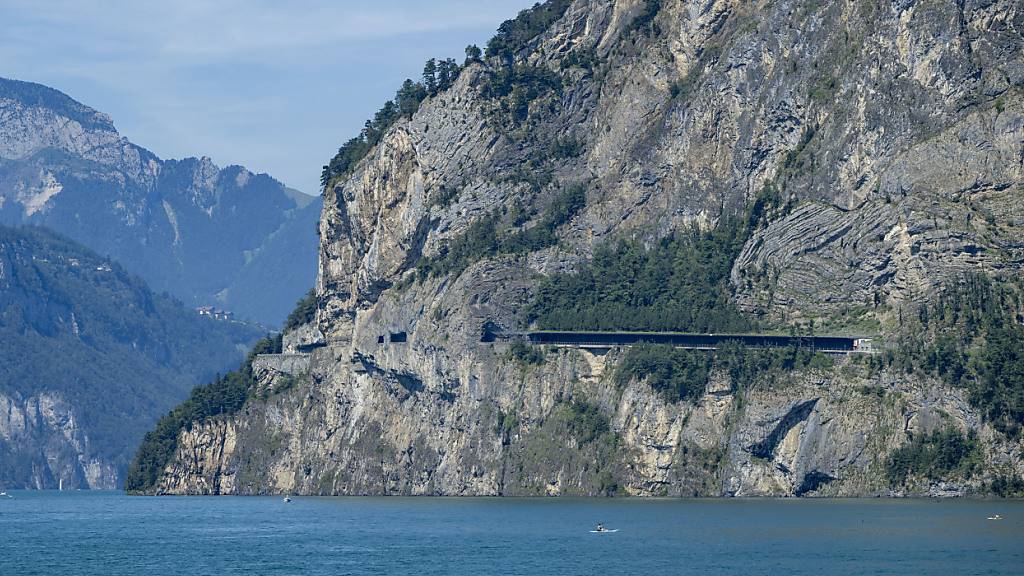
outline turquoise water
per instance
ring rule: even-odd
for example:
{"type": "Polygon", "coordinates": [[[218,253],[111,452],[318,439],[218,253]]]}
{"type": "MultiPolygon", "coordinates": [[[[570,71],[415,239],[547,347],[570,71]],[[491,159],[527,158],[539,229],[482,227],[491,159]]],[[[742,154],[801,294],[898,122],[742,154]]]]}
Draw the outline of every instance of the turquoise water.
{"type": "Polygon", "coordinates": [[[13,492],[13,499],[0,499],[0,573],[4,575],[228,574],[321,575],[370,574],[538,575],[703,574],[858,574],[1024,574],[1024,501],[819,500],[627,500],[401,498],[297,498],[289,504],[272,497],[129,497],[117,492],[13,492]],[[596,521],[621,530],[613,535],[589,533],[596,521]],[[1005,520],[986,521],[995,512],[1005,520]]]}

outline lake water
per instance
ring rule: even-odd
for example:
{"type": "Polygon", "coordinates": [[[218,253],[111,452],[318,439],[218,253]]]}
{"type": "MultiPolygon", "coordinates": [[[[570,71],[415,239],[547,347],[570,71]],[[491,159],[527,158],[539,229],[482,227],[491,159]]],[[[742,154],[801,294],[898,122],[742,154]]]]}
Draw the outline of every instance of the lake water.
{"type": "Polygon", "coordinates": [[[0,499],[0,571],[1,575],[228,574],[398,574],[510,575],[735,574],[821,574],[1024,574],[1024,501],[825,500],[637,500],[425,498],[297,498],[287,504],[277,497],[129,497],[117,492],[14,492],[12,499],[0,499]],[[621,531],[613,534],[589,533],[598,520],[621,531]],[[1005,520],[985,520],[996,512],[1005,520]]]}

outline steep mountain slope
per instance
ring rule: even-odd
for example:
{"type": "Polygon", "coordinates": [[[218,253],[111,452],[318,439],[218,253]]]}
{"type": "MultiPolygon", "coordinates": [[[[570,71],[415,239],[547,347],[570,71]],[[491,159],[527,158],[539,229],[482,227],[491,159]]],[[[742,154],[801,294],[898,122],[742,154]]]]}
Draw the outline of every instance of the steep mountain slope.
{"type": "Polygon", "coordinates": [[[1024,360],[1020,274],[1024,256],[1024,14],[1015,2],[799,2],[551,0],[502,25],[482,60],[469,59],[452,86],[407,106],[407,87],[358,141],[348,142],[326,169],[315,320],[284,335],[286,354],[256,358],[250,400],[235,413],[199,419],[176,433],[172,453],[137,490],[180,493],[250,493],[254,492],[454,494],[819,495],[1008,493],[1023,490],[1024,360]],[[799,349],[762,352],[732,348],[712,354],[642,347],[602,350],[536,348],[491,337],[528,328],[824,331],[874,336],[882,354],[831,359],[799,349]]]}
{"type": "Polygon", "coordinates": [[[217,293],[218,302],[230,302],[233,310],[241,317],[262,319],[266,323],[279,327],[296,301],[313,286],[307,269],[316,269],[317,256],[315,238],[322,202],[318,199],[296,209],[280,228],[272,233],[256,251],[246,253],[246,264],[231,277],[230,283],[217,293]],[[310,250],[310,235],[314,238],[314,250],[310,250]]]}
{"type": "Polygon", "coordinates": [[[220,169],[207,158],[164,161],[119,135],[108,117],[79,103],[57,91],[37,84],[0,79],[0,224],[30,224],[46,226],[122,263],[158,290],[166,290],[190,305],[215,305],[269,325],[278,325],[290,307],[313,283],[316,239],[312,226],[301,225],[319,212],[319,201],[308,202],[266,174],[253,174],[238,165],[220,169]],[[244,278],[269,282],[265,291],[235,289],[244,278]],[[262,258],[260,253],[290,251],[292,258],[262,258]]]}
{"type": "Polygon", "coordinates": [[[0,227],[0,392],[0,486],[11,488],[100,488],[119,488],[129,459],[145,431],[168,409],[185,398],[192,387],[235,365],[260,334],[254,327],[200,316],[169,297],[153,294],[139,278],[127,274],[118,264],[43,229],[0,227]]]}

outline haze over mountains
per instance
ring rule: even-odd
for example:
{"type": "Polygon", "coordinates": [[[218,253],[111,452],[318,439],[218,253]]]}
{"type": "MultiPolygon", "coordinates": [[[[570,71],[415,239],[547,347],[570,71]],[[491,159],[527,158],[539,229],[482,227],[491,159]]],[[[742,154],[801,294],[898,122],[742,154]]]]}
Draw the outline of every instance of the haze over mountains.
{"type": "Polygon", "coordinates": [[[32,224],[46,226],[122,263],[129,271],[143,277],[154,290],[170,292],[190,306],[212,305],[235,313],[238,317],[277,327],[315,279],[317,242],[315,229],[322,201],[290,189],[266,174],[253,174],[241,166],[217,167],[208,157],[166,161],[119,135],[110,118],[56,90],[37,84],[0,78],[0,225],[32,224]]]}
{"type": "Polygon", "coordinates": [[[0,379],[0,488],[118,488],[129,458],[145,430],[196,385],[235,365],[262,332],[250,325],[204,317],[169,297],[152,293],[140,278],[127,273],[121,265],[41,228],[14,229],[0,226],[0,379]]]}
{"type": "Polygon", "coordinates": [[[114,488],[120,486],[127,462],[146,429],[197,385],[233,368],[264,330],[254,323],[277,327],[315,279],[319,199],[292,190],[265,174],[253,174],[241,166],[217,167],[208,157],[166,161],[119,135],[109,117],[53,89],[37,84],[0,78],[0,331],[4,344],[0,353],[0,487],[71,488],[114,488]],[[202,317],[193,309],[202,305],[223,309],[250,323],[202,317]]]}

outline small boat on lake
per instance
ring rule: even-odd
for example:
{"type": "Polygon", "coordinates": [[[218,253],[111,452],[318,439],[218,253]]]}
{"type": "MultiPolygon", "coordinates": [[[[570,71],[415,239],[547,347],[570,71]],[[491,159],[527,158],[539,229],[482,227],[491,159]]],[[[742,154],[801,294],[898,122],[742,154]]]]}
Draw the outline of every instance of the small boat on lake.
{"type": "Polygon", "coordinates": [[[1003,518],[1001,515],[997,514],[996,515],[988,517],[987,520],[1002,520],[1003,518]]]}
{"type": "Polygon", "coordinates": [[[287,495],[283,498],[283,502],[288,503],[292,501],[292,500],[289,495],[288,497],[287,495]]]}

